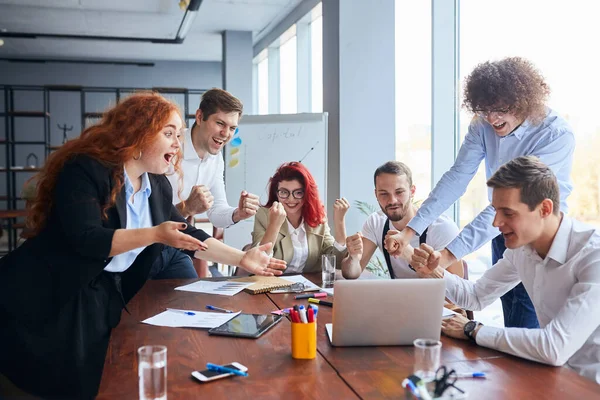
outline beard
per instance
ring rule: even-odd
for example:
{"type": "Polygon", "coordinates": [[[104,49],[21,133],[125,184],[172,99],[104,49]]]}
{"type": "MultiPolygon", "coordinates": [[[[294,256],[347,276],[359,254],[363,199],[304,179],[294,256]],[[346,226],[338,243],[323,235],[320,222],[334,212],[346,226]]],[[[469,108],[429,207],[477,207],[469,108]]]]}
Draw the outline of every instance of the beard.
{"type": "Polygon", "coordinates": [[[402,206],[402,205],[393,204],[389,205],[385,208],[380,205],[382,211],[392,222],[396,222],[402,220],[407,214],[409,208],[412,202],[409,200],[406,205],[402,206]],[[398,208],[391,209],[392,206],[398,208]]]}

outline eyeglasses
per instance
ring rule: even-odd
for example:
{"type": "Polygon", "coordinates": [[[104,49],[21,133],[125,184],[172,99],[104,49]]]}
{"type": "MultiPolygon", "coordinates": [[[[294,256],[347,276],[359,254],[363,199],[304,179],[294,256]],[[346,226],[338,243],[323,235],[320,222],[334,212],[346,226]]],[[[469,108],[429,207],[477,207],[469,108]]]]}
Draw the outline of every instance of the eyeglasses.
{"type": "Polygon", "coordinates": [[[512,108],[509,107],[500,109],[492,110],[475,110],[475,113],[480,117],[484,119],[487,119],[491,117],[502,118],[503,118],[508,114],[511,109],[512,108]]]}
{"type": "Polygon", "coordinates": [[[450,387],[452,387],[464,394],[465,392],[461,389],[454,385],[458,377],[454,369],[448,369],[442,365],[437,369],[436,373],[434,395],[436,397],[441,397],[446,390],[450,387]]]}
{"type": "MultiPolygon", "coordinates": [[[[301,199],[303,198],[305,193],[303,189],[297,189],[291,192],[291,193],[294,199],[301,199]]],[[[278,197],[282,199],[286,199],[290,197],[290,193],[288,190],[284,189],[279,189],[277,192],[278,197]]]]}

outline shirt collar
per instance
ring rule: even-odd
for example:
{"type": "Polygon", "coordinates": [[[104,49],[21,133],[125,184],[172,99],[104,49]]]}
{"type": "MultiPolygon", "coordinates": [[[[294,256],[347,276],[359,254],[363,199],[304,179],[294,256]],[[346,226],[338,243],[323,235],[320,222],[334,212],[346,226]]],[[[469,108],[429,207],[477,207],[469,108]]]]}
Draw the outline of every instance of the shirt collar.
{"type": "MultiPolygon", "coordinates": [[[[142,180],[141,183],[140,192],[144,192],[148,197],[150,196],[152,191],[149,179],[148,173],[146,172],[141,176],[142,180]]],[[[128,197],[133,194],[133,186],[131,181],[125,169],[124,170],[124,183],[126,192],[128,195],[128,197]]]]}
{"type": "Polygon", "coordinates": [[[189,161],[205,162],[215,156],[207,152],[204,158],[200,158],[197,153],[195,149],[192,140],[192,136],[193,132],[191,128],[189,133],[185,135],[184,139],[183,154],[184,160],[189,161]]]}
{"type": "Polygon", "coordinates": [[[560,224],[547,256],[547,257],[551,258],[561,264],[565,263],[567,259],[567,254],[569,242],[570,235],[572,228],[572,220],[566,216],[561,212],[562,220],[560,224]]]}
{"type": "Polygon", "coordinates": [[[295,232],[296,230],[299,234],[300,231],[303,231],[306,235],[305,223],[304,225],[303,219],[298,227],[299,228],[294,228],[287,218],[286,217],[286,221],[288,225],[288,232],[291,234],[295,232]]]}

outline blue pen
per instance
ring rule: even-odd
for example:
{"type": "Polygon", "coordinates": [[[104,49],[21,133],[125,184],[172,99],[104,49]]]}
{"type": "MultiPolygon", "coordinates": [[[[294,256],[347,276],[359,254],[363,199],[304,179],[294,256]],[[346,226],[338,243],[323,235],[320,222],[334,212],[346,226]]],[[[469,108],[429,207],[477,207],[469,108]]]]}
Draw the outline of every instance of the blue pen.
{"type": "Polygon", "coordinates": [[[172,312],[179,313],[192,316],[196,315],[196,313],[190,311],[180,310],[175,309],[167,308],[167,310],[172,312]]]}
{"type": "Polygon", "coordinates": [[[237,369],[234,369],[214,364],[210,363],[207,363],[207,367],[208,369],[213,371],[230,373],[235,375],[242,376],[248,376],[248,373],[237,369]]]}
{"type": "Polygon", "coordinates": [[[222,308],[215,306],[210,305],[206,305],[206,309],[218,311],[229,313],[233,313],[234,311],[222,308]]]}
{"type": "Polygon", "coordinates": [[[418,388],[416,386],[409,378],[403,380],[402,385],[404,388],[408,387],[410,391],[417,399],[421,399],[420,393],[418,388]]]}
{"type": "Polygon", "coordinates": [[[465,373],[456,373],[457,378],[486,378],[486,374],[483,372],[469,372],[465,373]]]}

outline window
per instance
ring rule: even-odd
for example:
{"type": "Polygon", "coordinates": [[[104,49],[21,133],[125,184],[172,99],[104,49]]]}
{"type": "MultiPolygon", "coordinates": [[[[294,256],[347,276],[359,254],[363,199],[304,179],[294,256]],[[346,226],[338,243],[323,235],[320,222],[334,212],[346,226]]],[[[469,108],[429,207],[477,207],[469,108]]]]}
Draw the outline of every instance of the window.
{"type": "MultiPolygon", "coordinates": [[[[396,159],[408,165],[413,174],[413,181],[416,186],[415,200],[424,200],[428,195],[431,189],[431,46],[431,1],[419,1],[417,2],[396,2],[395,6],[396,18],[396,47],[395,51],[396,77],[396,159]]],[[[385,130],[392,127],[380,127],[385,130]]]]}
{"type": "Polygon", "coordinates": [[[320,15],[321,3],[314,10],[318,8],[319,16],[311,22],[310,26],[311,44],[311,112],[323,112],[323,63],[322,54],[323,50],[322,35],[322,16],[320,15]]]}
{"type": "Polygon", "coordinates": [[[258,88],[257,86],[258,93],[258,114],[268,114],[268,102],[269,98],[268,93],[269,89],[268,80],[268,58],[265,58],[257,64],[258,74],[258,88]]]}
{"type": "Polygon", "coordinates": [[[280,46],[280,113],[297,113],[297,41],[295,34],[280,46]]]}

